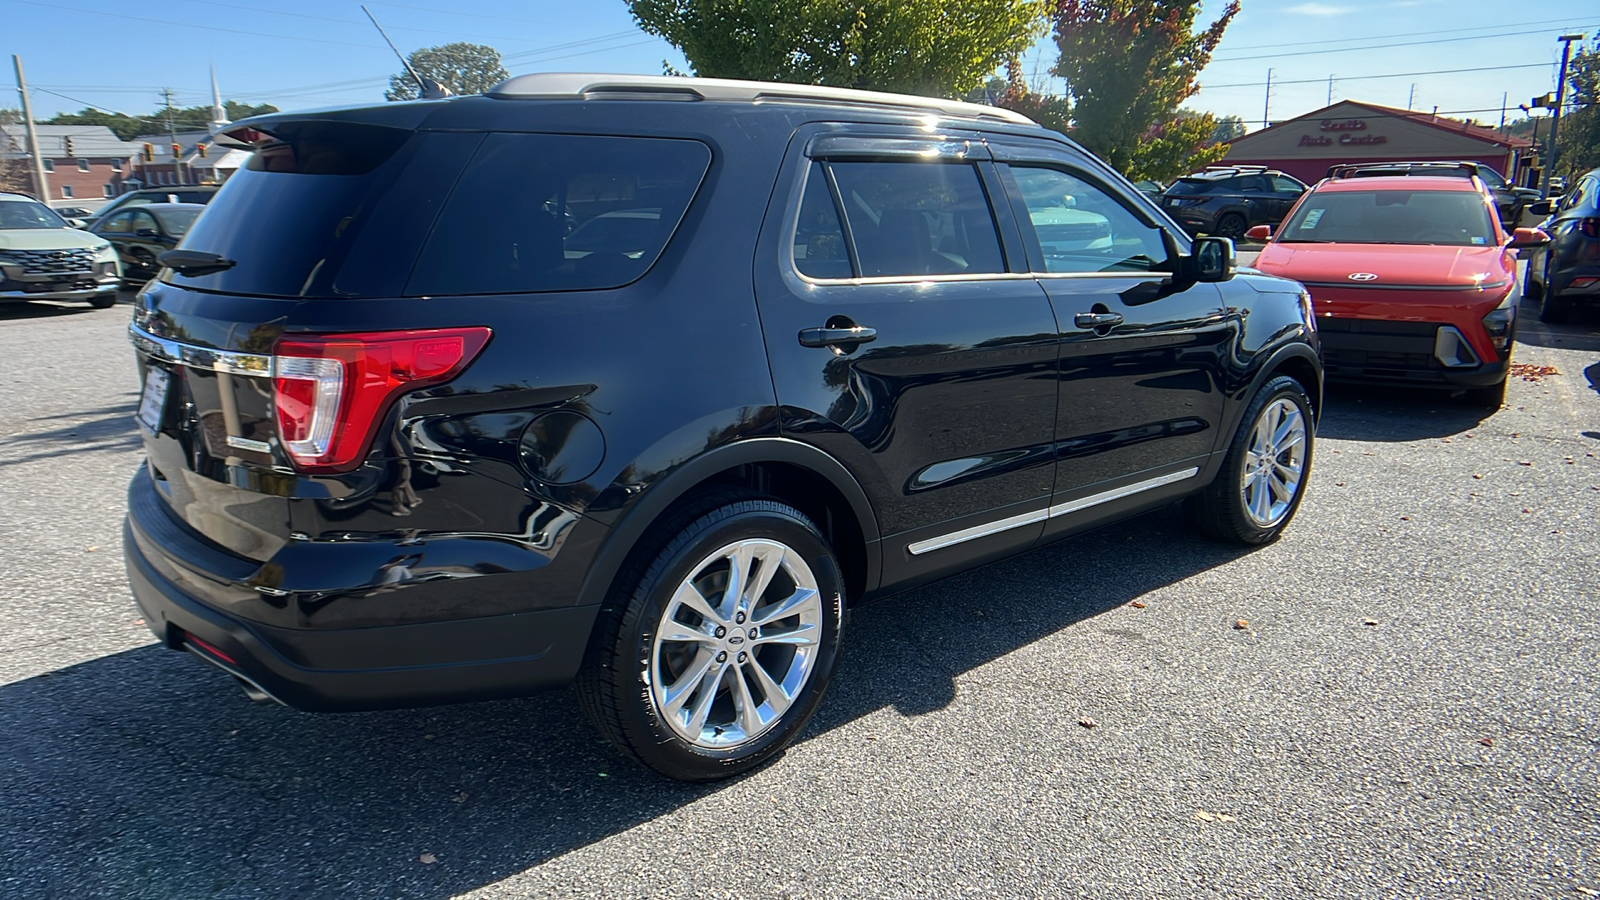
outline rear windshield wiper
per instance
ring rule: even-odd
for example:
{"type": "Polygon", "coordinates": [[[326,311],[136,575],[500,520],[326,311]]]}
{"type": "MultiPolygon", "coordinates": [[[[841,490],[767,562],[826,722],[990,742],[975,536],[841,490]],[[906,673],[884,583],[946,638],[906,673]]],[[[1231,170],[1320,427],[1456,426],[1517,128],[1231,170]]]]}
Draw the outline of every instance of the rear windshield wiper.
{"type": "Polygon", "coordinates": [[[158,257],[158,261],[162,266],[172,269],[185,276],[198,276],[223,271],[236,265],[236,261],[224,258],[219,254],[204,251],[188,250],[172,250],[161,253],[158,257]]]}

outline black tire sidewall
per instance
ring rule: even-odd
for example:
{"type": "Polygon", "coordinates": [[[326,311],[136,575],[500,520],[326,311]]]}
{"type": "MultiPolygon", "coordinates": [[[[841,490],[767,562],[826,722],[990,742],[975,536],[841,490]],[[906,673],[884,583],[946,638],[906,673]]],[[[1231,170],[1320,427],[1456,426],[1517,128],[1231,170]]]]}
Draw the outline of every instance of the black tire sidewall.
{"type": "Polygon", "coordinates": [[[685,541],[673,540],[647,571],[631,598],[619,636],[618,658],[633,663],[615,676],[630,680],[617,694],[636,701],[621,704],[619,725],[631,747],[650,768],[675,779],[697,781],[728,777],[761,765],[779,754],[811,717],[824,695],[838,656],[844,616],[844,584],[833,552],[815,527],[796,510],[772,501],[747,501],[727,506],[692,524],[684,532],[685,541]],[[648,683],[652,645],[664,611],[677,587],[713,552],[729,544],[754,537],[779,541],[801,556],[814,574],[823,603],[823,633],[812,673],[801,695],[774,727],[749,744],[723,750],[698,747],[680,738],[660,716],[648,683]]]}
{"type": "Polygon", "coordinates": [[[1219,472],[1208,493],[1207,502],[1219,504],[1221,517],[1227,527],[1239,541],[1249,544],[1265,544],[1275,540],[1294,518],[1307,490],[1313,464],[1315,421],[1309,396],[1299,382],[1287,376],[1279,376],[1271,380],[1260,389],[1247,408],[1219,472]],[[1305,453],[1300,484],[1294,498],[1282,519],[1270,526],[1261,526],[1252,519],[1244,508],[1243,491],[1243,458],[1248,451],[1249,440],[1263,411],[1279,398],[1288,398],[1298,407],[1306,428],[1305,453]]]}
{"type": "Polygon", "coordinates": [[[1247,217],[1232,212],[1224,214],[1218,218],[1216,235],[1236,240],[1242,237],[1249,226],[1247,217]],[[1230,231],[1224,227],[1230,221],[1239,222],[1238,227],[1230,231]]]}

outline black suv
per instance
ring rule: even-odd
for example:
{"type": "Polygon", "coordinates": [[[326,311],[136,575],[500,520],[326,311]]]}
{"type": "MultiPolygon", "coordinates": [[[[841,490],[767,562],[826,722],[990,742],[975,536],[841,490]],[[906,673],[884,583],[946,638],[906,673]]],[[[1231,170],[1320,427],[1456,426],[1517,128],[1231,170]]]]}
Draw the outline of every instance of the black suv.
{"type": "Polygon", "coordinates": [[[1209,234],[1239,240],[1251,226],[1279,224],[1307,188],[1304,183],[1284,173],[1262,167],[1241,166],[1237,167],[1216,167],[1178,179],[1162,196],[1161,207],[1191,234],[1209,234]]]}
{"type": "Polygon", "coordinates": [[[1530,256],[1526,269],[1524,296],[1541,300],[1541,320],[1552,323],[1566,321],[1580,306],[1591,307],[1600,306],[1600,167],[1576,178],[1574,186],[1557,201],[1540,201],[1530,205],[1530,212],[1547,217],[1538,227],[1552,238],[1548,246],[1530,256]]]}
{"type": "Polygon", "coordinates": [[[130,484],[125,556],[134,594],[157,636],[238,678],[250,695],[310,710],[374,709],[518,695],[571,682],[601,730],[649,766],[676,779],[721,778],[758,764],[791,742],[819,703],[840,651],[846,608],[1184,498],[1205,532],[1247,545],[1272,541],[1292,518],[1307,481],[1322,378],[1309,298],[1295,282],[1235,272],[1227,240],[1187,238],[1127,182],[1065,138],[1001,109],[919,98],[774,84],[625,76],[530,75],[508,80],[487,95],[252,118],[230,134],[255,150],[138,299],[131,329],[144,391],[137,413],[149,460],[130,484]]]}

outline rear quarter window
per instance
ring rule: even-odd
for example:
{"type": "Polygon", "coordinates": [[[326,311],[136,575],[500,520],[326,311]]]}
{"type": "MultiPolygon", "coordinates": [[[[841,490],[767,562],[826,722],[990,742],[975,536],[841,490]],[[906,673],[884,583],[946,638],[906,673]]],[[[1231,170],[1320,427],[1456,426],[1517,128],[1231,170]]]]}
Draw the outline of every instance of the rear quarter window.
{"type": "Polygon", "coordinates": [[[413,269],[405,294],[433,296],[618,288],[639,278],[656,262],[679,224],[711,164],[711,148],[695,140],[629,137],[529,134],[489,134],[446,203],[413,269]]]}

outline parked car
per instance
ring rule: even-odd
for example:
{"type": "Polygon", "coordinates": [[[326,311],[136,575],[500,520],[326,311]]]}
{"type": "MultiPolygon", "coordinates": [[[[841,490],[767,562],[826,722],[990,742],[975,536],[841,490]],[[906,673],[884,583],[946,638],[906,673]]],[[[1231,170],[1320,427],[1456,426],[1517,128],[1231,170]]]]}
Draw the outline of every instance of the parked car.
{"type": "Polygon", "coordinates": [[[1190,234],[1209,234],[1240,240],[1252,226],[1278,224],[1308,187],[1304,183],[1284,173],[1258,166],[1211,167],[1205,171],[1180,178],[1163,193],[1162,206],[1190,234]]]}
{"type": "Polygon", "coordinates": [[[1515,335],[1518,297],[1516,250],[1540,246],[1548,239],[1536,229],[1520,229],[1508,236],[1494,212],[1493,204],[1477,179],[1416,174],[1379,176],[1364,172],[1355,177],[1332,177],[1314,187],[1276,234],[1263,225],[1250,236],[1270,240],[1255,264],[1261,271],[1300,281],[1310,289],[1321,336],[1324,363],[1328,379],[1463,389],[1472,402],[1497,410],[1503,403],[1515,335]]]}
{"type": "Polygon", "coordinates": [[[1540,318],[1547,322],[1565,321],[1578,306],[1600,306],[1600,167],[1578,178],[1574,186],[1552,209],[1551,201],[1541,201],[1531,206],[1531,211],[1546,218],[1539,227],[1552,238],[1550,244],[1529,256],[1524,292],[1527,297],[1541,300],[1540,318]]]}
{"type": "Polygon", "coordinates": [[[1337,165],[1329,169],[1330,178],[1337,173],[1339,177],[1391,177],[1407,175],[1477,177],[1489,194],[1504,228],[1513,229],[1517,227],[1527,206],[1539,200],[1541,195],[1538,190],[1514,186],[1490,165],[1478,161],[1464,160],[1460,161],[1385,162],[1337,165]]]}
{"type": "Polygon", "coordinates": [[[204,209],[205,205],[182,203],[159,203],[127,207],[100,218],[88,231],[111,242],[120,257],[125,282],[141,284],[153,277],[160,267],[157,260],[161,253],[176,247],[204,209]]]}
{"type": "Polygon", "coordinates": [[[846,608],[1182,499],[1204,533],[1247,546],[1275,540],[1294,515],[1308,479],[1322,379],[1308,295],[1294,282],[1235,270],[1228,240],[1188,237],[1117,174],[1064,137],[1009,111],[958,102],[829,88],[685,78],[548,74],[512,78],[482,96],[253,117],[230,133],[254,153],[138,298],[131,330],[143,392],[137,415],[148,459],[130,484],[125,550],[132,590],[155,635],[236,677],[250,695],[312,710],[373,709],[511,696],[570,683],[601,732],[657,772],[689,781],[727,777],[772,759],[802,731],[835,671],[846,608]],[[1106,219],[1110,239],[1045,249],[1023,181],[1106,219]],[[623,236],[568,252],[573,240],[613,230],[623,236]]]}
{"type": "Polygon", "coordinates": [[[0,301],[58,300],[85,301],[98,309],[114,305],[120,272],[115,251],[105,239],[78,231],[45,205],[22,194],[0,193],[0,301]]]}
{"type": "Polygon", "coordinates": [[[140,189],[123,194],[99,209],[92,217],[86,218],[84,228],[93,227],[98,221],[115,212],[128,207],[160,203],[208,204],[220,188],[220,185],[189,185],[140,189]]]}

